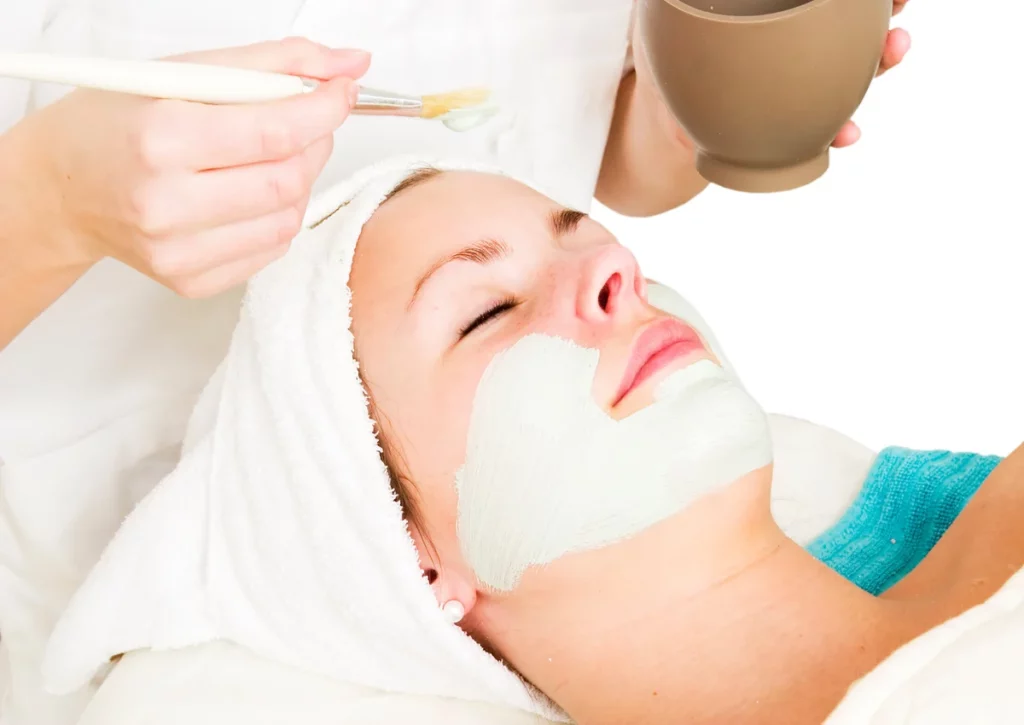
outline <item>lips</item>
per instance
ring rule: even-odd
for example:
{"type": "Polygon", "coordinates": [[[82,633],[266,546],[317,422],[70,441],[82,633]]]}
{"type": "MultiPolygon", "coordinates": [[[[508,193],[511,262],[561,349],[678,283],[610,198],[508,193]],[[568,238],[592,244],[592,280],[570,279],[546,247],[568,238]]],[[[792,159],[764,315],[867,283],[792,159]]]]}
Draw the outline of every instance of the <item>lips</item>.
{"type": "Polygon", "coordinates": [[[704,343],[693,329],[677,319],[669,318],[648,326],[636,340],[613,404],[616,405],[631,392],[658,372],[679,359],[705,349],[704,343]]]}

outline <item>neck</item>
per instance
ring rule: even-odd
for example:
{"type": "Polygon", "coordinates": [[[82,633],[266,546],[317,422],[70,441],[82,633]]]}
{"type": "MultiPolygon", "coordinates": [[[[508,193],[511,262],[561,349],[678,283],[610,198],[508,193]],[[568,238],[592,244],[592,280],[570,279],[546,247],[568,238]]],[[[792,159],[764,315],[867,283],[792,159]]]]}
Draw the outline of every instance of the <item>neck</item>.
{"type": "Polygon", "coordinates": [[[574,554],[525,575],[518,589],[504,596],[486,595],[478,602],[473,624],[485,642],[582,725],[629,722],[660,723],[820,723],[841,699],[847,688],[913,635],[906,606],[874,598],[835,574],[782,534],[769,515],[770,469],[763,469],[628,540],[600,550],[574,554]]]}

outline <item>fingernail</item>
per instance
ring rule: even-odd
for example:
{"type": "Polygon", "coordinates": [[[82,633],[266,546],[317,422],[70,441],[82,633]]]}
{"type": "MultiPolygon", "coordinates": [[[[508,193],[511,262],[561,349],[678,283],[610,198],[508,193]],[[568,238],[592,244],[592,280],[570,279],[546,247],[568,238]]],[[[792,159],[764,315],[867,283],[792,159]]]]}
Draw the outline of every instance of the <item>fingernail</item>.
{"type": "Polygon", "coordinates": [[[358,102],[360,90],[360,87],[358,83],[354,81],[350,81],[347,85],[347,94],[350,107],[354,107],[358,102]]]}
{"type": "Polygon", "coordinates": [[[334,54],[352,61],[359,62],[368,61],[372,54],[368,51],[360,49],[341,48],[337,48],[332,50],[334,54]]]}

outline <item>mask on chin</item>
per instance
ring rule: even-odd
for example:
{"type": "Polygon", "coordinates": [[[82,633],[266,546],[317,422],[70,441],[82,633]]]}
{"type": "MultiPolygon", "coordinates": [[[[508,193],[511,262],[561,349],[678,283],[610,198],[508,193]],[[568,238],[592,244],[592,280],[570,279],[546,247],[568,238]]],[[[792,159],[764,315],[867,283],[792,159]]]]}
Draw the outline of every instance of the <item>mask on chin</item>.
{"type": "Polygon", "coordinates": [[[465,464],[457,474],[458,533],[463,553],[482,583],[500,592],[514,589],[526,568],[544,565],[571,553],[601,548],[632,536],[677,513],[702,496],[722,488],[772,461],[772,447],[766,415],[732,375],[711,361],[701,360],[666,377],[655,390],[655,403],[622,420],[614,420],[594,401],[591,389],[600,353],[559,338],[531,334],[495,357],[480,380],[471,416],[465,464]]]}

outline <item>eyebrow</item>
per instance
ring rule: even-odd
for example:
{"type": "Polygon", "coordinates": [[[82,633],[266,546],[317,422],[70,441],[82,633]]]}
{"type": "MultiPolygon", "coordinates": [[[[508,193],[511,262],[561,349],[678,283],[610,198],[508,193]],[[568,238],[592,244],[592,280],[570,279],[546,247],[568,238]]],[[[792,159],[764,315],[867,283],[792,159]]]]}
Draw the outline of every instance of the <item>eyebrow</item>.
{"type": "Polygon", "coordinates": [[[548,220],[548,224],[551,231],[556,240],[562,238],[575,232],[579,225],[587,216],[585,213],[575,210],[567,208],[561,208],[550,213],[548,220]]]}
{"type": "MultiPolygon", "coordinates": [[[[406,309],[412,308],[424,284],[439,270],[451,262],[466,261],[484,265],[508,258],[512,252],[511,247],[503,241],[496,239],[482,239],[468,246],[435,262],[418,280],[406,309]]],[[[553,210],[549,215],[547,221],[548,226],[555,239],[560,239],[573,233],[587,215],[582,212],[566,208],[553,210]]]]}
{"type": "Polygon", "coordinates": [[[494,239],[485,239],[476,242],[450,255],[444,257],[436,262],[421,276],[416,285],[407,307],[411,308],[425,283],[439,270],[451,262],[460,261],[466,261],[484,265],[505,258],[511,255],[511,248],[505,242],[494,239]]]}

